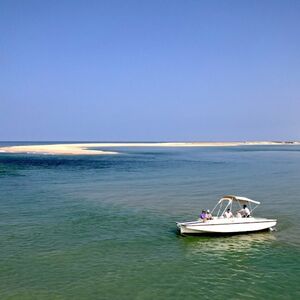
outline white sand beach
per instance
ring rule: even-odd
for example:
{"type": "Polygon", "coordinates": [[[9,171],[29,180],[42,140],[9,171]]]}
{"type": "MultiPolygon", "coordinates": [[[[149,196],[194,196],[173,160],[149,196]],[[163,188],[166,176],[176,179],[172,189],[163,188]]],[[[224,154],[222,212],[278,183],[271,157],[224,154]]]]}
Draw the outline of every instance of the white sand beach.
{"type": "Polygon", "coordinates": [[[290,142],[254,141],[247,142],[175,142],[143,143],[87,143],[65,144],[54,144],[34,145],[30,145],[10,146],[0,147],[0,152],[5,153],[25,153],[36,154],[69,155],[108,155],[117,154],[120,152],[102,150],[90,149],[93,148],[111,148],[134,147],[224,147],[231,146],[270,145],[299,145],[299,142],[290,142]]]}
{"type": "Polygon", "coordinates": [[[88,147],[95,147],[90,145],[86,146],[86,144],[54,144],[52,145],[26,145],[18,146],[0,147],[0,152],[5,153],[21,153],[36,154],[59,155],[91,155],[112,154],[117,154],[117,152],[108,151],[94,150],[88,149],[88,147]]]}

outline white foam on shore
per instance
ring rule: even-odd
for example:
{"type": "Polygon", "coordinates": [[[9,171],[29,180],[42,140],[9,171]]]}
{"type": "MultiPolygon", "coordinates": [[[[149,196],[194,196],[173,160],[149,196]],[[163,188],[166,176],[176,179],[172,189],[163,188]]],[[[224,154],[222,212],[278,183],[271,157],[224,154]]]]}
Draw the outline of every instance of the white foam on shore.
{"type": "Polygon", "coordinates": [[[20,153],[62,155],[107,155],[118,154],[119,152],[90,149],[91,148],[106,148],[139,147],[216,147],[239,146],[262,145],[300,145],[300,142],[279,142],[259,141],[257,142],[171,142],[149,143],[87,143],[65,144],[31,145],[10,146],[0,147],[0,152],[5,153],[20,153]]]}

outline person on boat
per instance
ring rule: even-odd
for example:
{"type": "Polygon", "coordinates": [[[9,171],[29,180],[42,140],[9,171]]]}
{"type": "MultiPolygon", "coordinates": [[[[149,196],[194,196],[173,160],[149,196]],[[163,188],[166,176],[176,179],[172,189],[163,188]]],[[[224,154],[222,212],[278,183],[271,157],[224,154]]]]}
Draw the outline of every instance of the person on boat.
{"type": "Polygon", "coordinates": [[[233,215],[229,207],[226,212],[225,210],[224,217],[227,218],[233,218],[233,215]]]}
{"type": "Polygon", "coordinates": [[[246,206],[248,205],[243,205],[244,211],[244,217],[249,217],[250,215],[250,211],[248,207],[246,206]]]}
{"type": "Polygon", "coordinates": [[[213,218],[212,213],[211,215],[210,210],[207,210],[206,213],[206,219],[208,220],[212,220],[213,218]]]}
{"type": "Polygon", "coordinates": [[[244,204],[243,206],[243,210],[242,208],[239,212],[238,210],[237,216],[241,217],[246,218],[250,217],[250,211],[248,207],[246,207],[248,206],[244,204]]]}
{"type": "Polygon", "coordinates": [[[205,222],[207,218],[207,215],[205,210],[202,210],[201,214],[199,215],[199,219],[203,220],[205,222]]]}

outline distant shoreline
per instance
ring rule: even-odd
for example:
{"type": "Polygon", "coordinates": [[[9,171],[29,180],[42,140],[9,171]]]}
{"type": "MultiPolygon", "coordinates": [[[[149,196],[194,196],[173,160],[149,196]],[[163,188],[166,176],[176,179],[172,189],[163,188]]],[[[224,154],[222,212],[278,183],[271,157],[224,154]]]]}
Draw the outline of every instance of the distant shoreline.
{"type": "Polygon", "coordinates": [[[11,146],[6,146],[0,147],[0,153],[26,153],[30,154],[65,155],[110,155],[117,154],[120,152],[97,150],[90,148],[111,148],[134,147],[227,147],[240,146],[287,145],[300,145],[300,142],[296,141],[248,141],[244,142],[148,142],[139,143],[141,142],[126,142],[104,143],[97,143],[93,142],[89,143],[67,143],[43,144],[11,146]]]}

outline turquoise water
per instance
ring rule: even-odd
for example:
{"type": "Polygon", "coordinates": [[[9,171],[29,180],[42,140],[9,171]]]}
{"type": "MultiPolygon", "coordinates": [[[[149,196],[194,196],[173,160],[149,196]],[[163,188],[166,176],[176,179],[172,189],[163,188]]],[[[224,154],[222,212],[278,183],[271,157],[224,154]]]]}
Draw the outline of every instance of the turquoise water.
{"type": "Polygon", "coordinates": [[[19,154],[0,154],[0,299],[210,299],[299,299],[300,253],[300,222],[299,218],[300,200],[300,146],[245,146],[241,147],[199,148],[119,148],[120,155],[88,156],[55,156],[19,154]],[[223,194],[238,194],[263,202],[255,215],[278,218],[277,232],[220,237],[182,237],[177,234],[175,221],[194,220],[202,208],[212,208],[223,194]]]}

